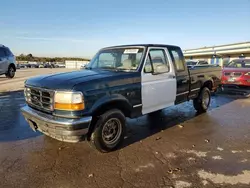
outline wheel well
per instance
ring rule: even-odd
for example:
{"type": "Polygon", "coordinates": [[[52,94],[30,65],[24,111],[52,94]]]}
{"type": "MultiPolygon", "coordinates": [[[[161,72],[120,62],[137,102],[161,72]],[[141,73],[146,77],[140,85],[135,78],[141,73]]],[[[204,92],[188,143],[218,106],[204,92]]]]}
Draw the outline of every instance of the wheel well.
{"type": "Polygon", "coordinates": [[[211,92],[213,88],[213,82],[210,80],[206,81],[203,85],[203,87],[207,87],[211,92]]]}
{"type": "Polygon", "coordinates": [[[131,113],[131,110],[128,104],[124,101],[111,101],[113,102],[106,103],[97,108],[93,113],[93,116],[98,116],[109,110],[114,109],[118,109],[122,111],[125,116],[126,117],[130,117],[131,113]]]}
{"type": "Polygon", "coordinates": [[[13,67],[14,69],[14,71],[16,71],[16,67],[13,63],[9,65],[9,67],[13,67]]]}
{"type": "Polygon", "coordinates": [[[106,103],[102,105],[95,110],[93,111],[92,116],[93,118],[90,126],[89,129],[87,136],[87,140],[90,140],[91,135],[95,128],[97,120],[98,120],[98,116],[99,116],[109,110],[113,109],[117,109],[121,110],[125,117],[130,117],[131,115],[131,110],[127,102],[123,101],[111,101],[113,102],[106,103]]]}

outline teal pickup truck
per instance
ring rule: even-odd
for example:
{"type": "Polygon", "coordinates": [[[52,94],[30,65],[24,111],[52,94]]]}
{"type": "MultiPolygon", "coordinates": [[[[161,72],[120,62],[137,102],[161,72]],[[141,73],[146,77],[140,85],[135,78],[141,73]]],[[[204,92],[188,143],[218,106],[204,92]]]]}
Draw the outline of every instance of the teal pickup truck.
{"type": "Polygon", "coordinates": [[[188,69],[185,63],[181,48],[177,46],[153,44],[141,44],[139,45],[128,45],[109,47],[101,49],[93,58],[84,70],[48,75],[40,76],[26,80],[24,93],[27,105],[21,109],[24,116],[33,130],[37,130],[49,136],[62,141],[71,142],[78,142],[86,139],[96,147],[99,151],[106,152],[117,149],[124,139],[126,122],[126,117],[131,118],[135,118],[153,112],[190,100],[194,100],[194,108],[198,111],[204,112],[208,109],[211,98],[211,93],[220,85],[221,67],[209,67],[188,69]]]}

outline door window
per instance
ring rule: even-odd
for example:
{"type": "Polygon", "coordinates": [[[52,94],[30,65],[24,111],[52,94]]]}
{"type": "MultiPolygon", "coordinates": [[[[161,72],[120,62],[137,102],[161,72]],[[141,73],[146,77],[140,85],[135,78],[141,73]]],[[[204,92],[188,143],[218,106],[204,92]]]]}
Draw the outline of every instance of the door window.
{"type": "Polygon", "coordinates": [[[150,49],[150,50],[147,57],[144,69],[145,74],[146,73],[164,73],[169,72],[169,63],[166,57],[165,50],[163,49],[150,49]]]}

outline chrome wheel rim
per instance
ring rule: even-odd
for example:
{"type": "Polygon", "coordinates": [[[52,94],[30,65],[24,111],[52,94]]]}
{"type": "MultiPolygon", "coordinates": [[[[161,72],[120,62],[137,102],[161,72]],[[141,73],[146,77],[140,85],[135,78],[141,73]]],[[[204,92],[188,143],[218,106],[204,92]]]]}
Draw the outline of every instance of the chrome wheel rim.
{"type": "Polygon", "coordinates": [[[121,135],[122,130],[122,126],[120,120],[116,118],[112,118],[108,120],[104,125],[102,131],[102,138],[105,143],[109,145],[116,143],[119,139],[121,135]]]}
{"type": "Polygon", "coordinates": [[[209,106],[210,100],[209,93],[207,92],[206,91],[203,95],[203,103],[207,108],[209,106]]]}

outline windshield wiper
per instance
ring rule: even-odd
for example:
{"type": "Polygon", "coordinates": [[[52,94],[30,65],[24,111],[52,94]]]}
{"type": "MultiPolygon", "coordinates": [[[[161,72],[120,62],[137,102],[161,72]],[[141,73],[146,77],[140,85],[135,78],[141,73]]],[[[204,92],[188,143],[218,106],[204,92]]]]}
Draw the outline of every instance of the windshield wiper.
{"type": "Polygon", "coordinates": [[[99,69],[109,70],[118,72],[119,71],[120,72],[133,71],[135,70],[131,69],[119,68],[115,67],[99,67],[99,69]]]}
{"type": "Polygon", "coordinates": [[[118,71],[136,71],[136,69],[129,69],[121,68],[117,68],[118,71]]]}
{"type": "Polygon", "coordinates": [[[119,71],[119,69],[115,67],[100,67],[100,69],[109,70],[119,71]]]}

